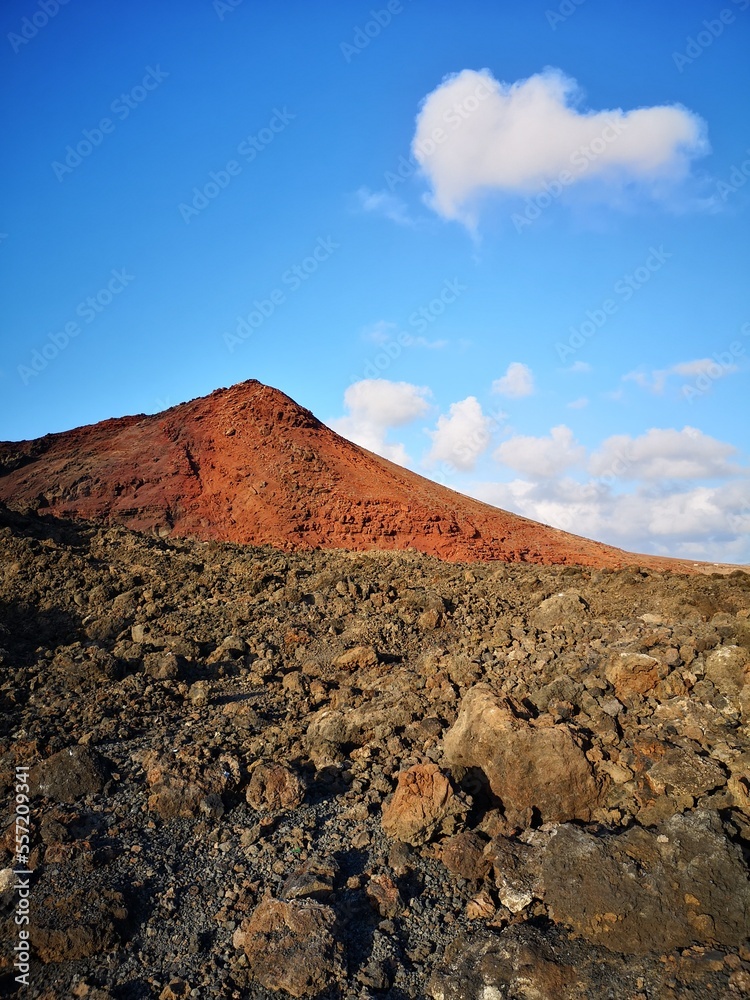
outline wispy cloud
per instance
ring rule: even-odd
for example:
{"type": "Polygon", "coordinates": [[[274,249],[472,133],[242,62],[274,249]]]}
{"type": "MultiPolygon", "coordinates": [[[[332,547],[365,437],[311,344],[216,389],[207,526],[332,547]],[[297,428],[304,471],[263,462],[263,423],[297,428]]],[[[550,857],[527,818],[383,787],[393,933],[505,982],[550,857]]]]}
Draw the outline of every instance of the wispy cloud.
{"type": "Polygon", "coordinates": [[[387,191],[372,191],[366,187],[361,187],[356,193],[356,200],[358,208],[364,212],[380,215],[401,226],[413,226],[417,223],[410,215],[406,203],[401,199],[387,191]]]}
{"type": "Polygon", "coordinates": [[[671,376],[678,376],[684,378],[690,378],[707,375],[714,380],[739,371],[738,366],[732,362],[719,364],[714,358],[702,358],[677,363],[665,369],[655,369],[649,370],[641,369],[630,372],[623,376],[623,381],[632,381],[641,388],[658,395],[664,392],[671,376]]]}

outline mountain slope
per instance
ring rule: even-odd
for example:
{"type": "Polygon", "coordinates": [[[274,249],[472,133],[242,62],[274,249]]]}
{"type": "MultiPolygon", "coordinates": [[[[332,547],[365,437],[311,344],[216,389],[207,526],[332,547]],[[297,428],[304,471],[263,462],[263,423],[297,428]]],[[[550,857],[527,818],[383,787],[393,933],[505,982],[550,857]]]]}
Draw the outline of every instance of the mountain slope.
{"type": "MultiPolygon", "coordinates": [[[[81,518],[180,536],[269,545],[284,549],[335,547],[357,550],[411,548],[452,561],[496,560],[617,567],[637,561],[624,551],[554,529],[455,493],[375,455],[337,435],[282,392],[251,380],[151,415],[123,417],[26,442],[0,444],[0,499],[68,518],[81,518]]],[[[692,564],[639,555],[637,563],[661,568],[690,569],[692,564]]]]}

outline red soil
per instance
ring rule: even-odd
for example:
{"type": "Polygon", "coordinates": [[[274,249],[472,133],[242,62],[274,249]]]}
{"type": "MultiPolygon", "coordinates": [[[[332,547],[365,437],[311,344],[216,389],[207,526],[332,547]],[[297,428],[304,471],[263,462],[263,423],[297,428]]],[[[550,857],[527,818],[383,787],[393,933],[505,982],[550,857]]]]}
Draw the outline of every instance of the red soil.
{"type": "Polygon", "coordinates": [[[353,550],[401,550],[411,548],[451,561],[494,560],[615,567],[634,565],[693,572],[698,565],[650,556],[639,556],[549,527],[463,496],[406,470],[343,439],[281,392],[252,380],[149,416],[140,415],[115,419],[26,442],[0,444],[0,499],[8,503],[38,506],[40,513],[203,539],[270,545],[283,549],[335,547],[353,550]]]}

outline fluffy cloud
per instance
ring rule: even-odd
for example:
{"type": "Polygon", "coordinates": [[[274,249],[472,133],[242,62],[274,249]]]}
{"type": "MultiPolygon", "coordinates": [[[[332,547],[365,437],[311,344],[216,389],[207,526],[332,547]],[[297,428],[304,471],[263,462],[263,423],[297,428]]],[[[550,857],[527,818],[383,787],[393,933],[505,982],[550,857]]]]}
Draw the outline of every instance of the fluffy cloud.
{"type": "Polygon", "coordinates": [[[389,428],[403,426],[428,414],[430,389],[403,382],[393,382],[382,379],[370,379],[355,382],[345,390],[344,401],[349,414],[330,423],[332,428],[343,436],[365,448],[401,465],[408,465],[409,459],[403,445],[389,443],[386,439],[389,428]]]}
{"type": "Polygon", "coordinates": [[[745,563],[750,562],[750,504],[747,499],[750,483],[747,479],[714,487],[700,486],[685,490],[667,491],[642,486],[630,493],[616,493],[609,484],[591,481],[582,483],[567,479],[535,482],[519,480],[509,483],[479,483],[471,492],[477,498],[557,528],[600,540],[636,552],[650,552],[684,558],[745,563]]]}
{"type": "Polygon", "coordinates": [[[428,456],[428,463],[445,462],[456,470],[468,471],[474,468],[477,458],[486,450],[490,443],[492,422],[490,418],[484,415],[481,405],[475,397],[470,396],[463,400],[450,405],[449,416],[441,415],[438,420],[436,430],[429,432],[432,439],[432,446],[428,456]]]}
{"type": "Polygon", "coordinates": [[[695,428],[685,427],[680,431],[673,429],[651,429],[635,439],[627,435],[616,435],[605,440],[598,451],[591,456],[588,469],[595,476],[628,480],[658,481],[680,479],[710,479],[731,477],[738,472],[738,467],[728,461],[737,452],[733,446],[704,434],[695,428]]]}
{"type": "Polygon", "coordinates": [[[424,99],[417,117],[411,151],[432,186],[432,207],[443,217],[473,224],[476,197],[488,191],[527,195],[541,190],[546,183],[558,181],[567,186],[595,178],[606,183],[680,181],[688,172],[691,159],[708,151],[705,124],[700,117],[678,105],[596,111],[581,111],[581,93],[576,81],[553,68],[511,84],[496,81],[489,70],[464,70],[447,78],[424,99]]]}
{"type": "Polygon", "coordinates": [[[566,470],[584,461],[585,453],[566,426],[554,427],[548,437],[514,437],[500,445],[494,456],[523,475],[510,482],[481,482],[470,491],[477,498],[552,526],[629,549],[694,559],[745,563],[750,562],[750,469],[730,462],[737,449],[693,428],[653,429],[635,438],[624,435],[608,438],[589,459],[588,470],[601,478],[579,481],[565,474],[566,470]]]}
{"type": "Polygon", "coordinates": [[[565,424],[552,428],[549,437],[515,436],[503,442],[494,453],[494,459],[516,471],[535,478],[557,477],[573,466],[582,464],[586,456],[585,448],[576,442],[572,431],[565,424]]]}
{"type": "Polygon", "coordinates": [[[492,387],[492,392],[511,398],[521,398],[533,394],[534,390],[533,374],[528,366],[519,362],[513,362],[508,365],[505,375],[493,382],[492,387]]]}

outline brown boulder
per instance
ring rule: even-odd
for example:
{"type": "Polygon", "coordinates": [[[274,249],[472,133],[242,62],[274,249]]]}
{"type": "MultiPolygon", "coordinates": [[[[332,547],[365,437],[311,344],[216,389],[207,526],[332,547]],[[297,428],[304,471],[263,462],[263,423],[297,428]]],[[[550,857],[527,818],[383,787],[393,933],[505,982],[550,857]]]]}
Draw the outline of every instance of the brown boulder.
{"type": "Polygon", "coordinates": [[[721,766],[710,758],[680,747],[666,747],[657,761],[644,773],[640,786],[639,797],[641,808],[637,816],[639,822],[645,826],[652,825],[674,814],[692,808],[700,796],[727,785],[727,776],[721,766]]]}
{"type": "Polygon", "coordinates": [[[456,817],[465,812],[465,805],[454,792],[449,779],[435,764],[414,766],[399,774],[396,792],[383,808],[382,821],[383,830],[387,835],[415,846],[423,845],[438,831],[448,832],[455,827],[456,817]]]}
{"type": "MultiPolygon", "coordinates": [[[[585,987],[590,985],[578,970],[561,962],[552,947],[528,934],[525,941],[522,936],[526,928],[512,928],[500,935],[480,934],[459,936],[448,946],[443,960],[427,982],[426,994],[433,1000],[499,1000],[504,997],[520,997],[536,1000],[572,1000],[572,987],[574,983],[585,987]]],[[[576,988],[574,994],[578,997],[585,995],[576,988]]]]}
{"type": "Polygon", "coordinates": [[[297,808],[304,800],[304,789],[298,777],[288,768],[280,764],[268,762],[261,762],[252,773],[246,792],[246,800],[251,807],[257,810],[274,811],[297,808]]]}
{"type": "Polygon", "coordinates": [[[614,687],[617,698],[622,701],[634,696],[643,696],[657,685],[659,680],[658,671],[659,661],[652,657],[645,654],[635,653],[619,653],[606,668],[606,678],[614,687]]]}
{"type": "Polygon", "coordinates": [[[718,646],[706,654],[705,661],[705,675],[721,693],[729,697],[736,697],[745,685],[750,684],[750,652],[742,646],[718,646]]]}
{"type": "Polygon", "coordinates": [[[392,918],[402,913],[406,907],[397,886],[388,874],[372,875],[366,887],[365,892],[373,908],[384,918],[392,918]]]}
{"type": "Polygon", "coordinates": [[[235,945],[245,951],[253,978],[263,986],[274,991],[284,990],[295,998],[315,995],[343,972],[342,947],[334,938],[335,913],[330,907],[314,902],[265,899],[243,923],[234,938],[235,945]]]}
{"type": "Polygon", "coordinates": [[[491,866],[491,859],[484,854],[486,842],[476,833],[472,831],[464,831],[447,839],[440,844],[438,855],[440,860],[450,872],[468,880],[480,881],[489,873],[491,866]]]}
{"type": "Polygon", "coordinates": [[[230,785],[220,765],[200,770],[189,762],[169,757],[160,758],[156,751],[148,753],[143,763],[150,792],[148,800],[148,810],[166,820],[181,818],[193,818],[201,815],[216,820],[223,815],[224,809],[222,794],[230,785]]]}
{"type": "Polygon", "coordinates": [[[444,757],[451,766],[478,767],[485,773],[493,793],[502,801],[506,817],[512,825],[528,827],[535,815],[544,822],[564,822],[571,819],[590,820],[599,802],[600,793],[590,764],[566,725],[536,728],[516,714],[509,702],[496,696],[486,684],[477,684],[462,699],[458,718],[444,738],[444,757]]]}
{"type": "Polygon", "coordinates": [[[571,590],[553,595],[542,602],[531,615],[531,621],[538,629],[549,629],[558,625],[563,625],[586,618],[588,614],[588,605],[577,591],[571,590]]]}
{"type": "Polygon", "coordinates": [[[351,671],[376,666],[378,662],[378,657],[375,649],[371,646],[357,646],[346,651],[335,658],[334,665],[351,671]]]}

